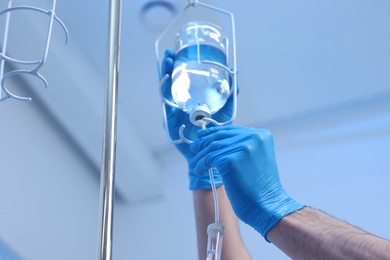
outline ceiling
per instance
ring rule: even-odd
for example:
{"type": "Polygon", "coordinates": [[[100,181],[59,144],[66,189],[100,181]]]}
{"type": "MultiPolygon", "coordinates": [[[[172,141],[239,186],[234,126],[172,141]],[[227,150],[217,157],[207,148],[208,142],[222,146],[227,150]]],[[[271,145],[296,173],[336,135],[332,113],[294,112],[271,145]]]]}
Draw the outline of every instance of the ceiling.
{"type": "MultiPolygon", "coordinates": [[[[390,50],[389,17],[390,2],[385,0],[363,1],[349,0],[311,1],[307,0],[287,1],[243,1],[210,1],[205,2],[231,11],[235,14],[240,93],[239,97],[237,123],[259,127],[274,127],[286,123],[292,123],[348,108],[361,109],[369,103],[390,101],[390,50]]],[[[47,113],[53,116],[93,164],[100,168],[107,50],[108,1],[80,0],[57,0],[57,15],[66,24],[71,39],[66,45],[64,31],[56,23],[53,33],[47,62],[41,72],[50,84],[46,90],[38,80],[29,77],[25,79],[37,102],[41,102],[47,113]]],[[[162,159],[169,161],[174,151],[167,141],[162,126],[162,115],[159,95],[154,42],[170,18],[168,10],[160,6],[152,10],[142,20],[141,9],[150,2],[164,2],[165,1],[123,1],[122,32],[119,83],[117,186],[126,198],[133,201],[154,196],[161,191],[159,171],[162,159]]],[[[45,33],[48,22],[46,16],[25,12],[12,21],[8,50],[11,57],[30,59],[43,51],[45,33]]],[[[212,19],[224,28],[229,28],[229,20],[225,17],[215,15],[197,6],[189,11],[188,16],[195,19],[212,19]]],[[[14,0],[14,4],[27,4],[47,9],[51,6],[51,0],[14,0]]],[[[184,0],[169,0],[170,4],[180,11],[188,2],[184,0]]],[[[5,8],[5,0],[0,7],[5,8]]],[[[0,36],[5,33],[2,27],[0,36]]]]}

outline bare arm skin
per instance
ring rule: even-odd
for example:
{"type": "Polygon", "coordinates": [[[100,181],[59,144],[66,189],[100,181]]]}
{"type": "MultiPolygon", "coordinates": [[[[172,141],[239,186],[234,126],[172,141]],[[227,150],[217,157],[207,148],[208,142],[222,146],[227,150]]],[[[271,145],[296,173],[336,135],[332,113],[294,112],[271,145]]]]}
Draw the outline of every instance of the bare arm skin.
{"type": "MultiPolygon", "coordinates": [[[[235,215],[225,192],[224,186],[223,185],[217,189],[220,211],[220,222],[224,225],[225,231],[222,249],[222,254],[221,259],[226,260],[235,260],[239,259],[241,260],[252,259],[244,245],[240,235],[237,219],[235,215]]],[[[193,193],[195,212],[197,233],[198,251],[199,259],[206,260],[207,240],[207,227],[209,224],[214,222],[214,205],[212,191],[210,190],[194,190],[193,193]]]]}
{"type": "Polygon", "coordinates": [[[390,259],[390,241],[377,237],[349,224],[329,216],[322,212],[311,208],[306,207],[286,216],[274,227],[267,233],[267,238],[274,244],[289,256],[294,259],[351,259],[355,260],[364,259],[390,259]]]}

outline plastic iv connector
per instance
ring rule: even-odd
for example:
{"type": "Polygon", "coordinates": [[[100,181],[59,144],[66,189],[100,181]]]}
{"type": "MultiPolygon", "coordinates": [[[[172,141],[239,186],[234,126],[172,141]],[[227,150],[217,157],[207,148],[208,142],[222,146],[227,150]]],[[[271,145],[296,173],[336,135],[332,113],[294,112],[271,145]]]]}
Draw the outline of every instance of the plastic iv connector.
{"type": "Polygon", "coordinates": [[[207,260],[218,260],[221,258],[222,248],[223,239],[224,233],[224,229],[223,225],[218,222],[219,223],[213,223],[208,225],[207,231],[208,235],[207,250],[207,260]]]}
{"type": "Polygon", "coordinates": [[[5,82],[11,78],[20,75],[31,75],[36,77],[42,81],[45,87],[49,86],[46,80],[40,73],[40,70],[46,62],[50,45],[53,25],[56,20],[64,31],[66,38],[65,43],[68,43],[69,35],[68,31],[64,23],[60,20],[56,14],[56,0],[52,0],[52,8],[49,10],[31,6],[20,5],[20,6],[13,5],[13,0],[9,0],[7,8],[0,11],[0,16],[4,14],[6,15],[5,19],[4,36],[1,44],[0,59],[0,102],[9,98],[26,101],[31,101],[31,97],[23,97],[16,94],[5,86],[5,82]],[[49,16],[49,23],[46,37],[46,41],[41,58],[36,60],[28,60],[30,61],[15,59],[8,56],[7,51],[8,37],[10,26],[11,12],[19,12],[21,11],[32,11],[44,14],[49,16]],[[5,73],[5,69],[6,61],[12,65],[32,66],[30,69],[15,69],[5,73]]]}

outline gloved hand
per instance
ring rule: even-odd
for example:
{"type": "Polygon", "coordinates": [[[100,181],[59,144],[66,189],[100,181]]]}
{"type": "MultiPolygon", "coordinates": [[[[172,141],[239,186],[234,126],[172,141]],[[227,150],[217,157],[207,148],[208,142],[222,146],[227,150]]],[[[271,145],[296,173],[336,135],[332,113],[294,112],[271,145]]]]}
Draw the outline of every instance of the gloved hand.
{"type": "Polygon", "coordinates": [[[304,207],[289,196],[283,188],[280,181],[275,156],[273,138],[271,133],[267,130],[236,126],[232,126],[216,127],[203,130],[198,132],[199,139],[190,146],[191,151],[197,154],[190,160],[190,166],[193,170],[195,174],[201,174],[209,168],[213,167],[217,169],[222,177],[228,197],[237,216],[243,221],[253,227],[265,237],[268,231],[284,216],[304,207]]]}
{"type": "MultiPolygon", "coordinates": [[[[193,125],[190,121],[188,114],[179,109],[174,108],[168,105],[165,105],[168,125],[163,127],[168,128],[169,136],[174,140],[179,139],[179,130],[182,124],[186,125],[184,132],[185,137],[191,140],[197,139],[197,131],[201,128],[193,125]]],[[[166,50],[162,65],[162,76],[167,74],[170,76],[163,86],[163,93],[166,98],[171,101],[173,100],[171,92],[171,76],[173,69],[175,53],[171,50],[166,50]]],[[[206,171],[202,175],[194,174],[191,168],[189,168],[189,179],[190,183],[189,187],[191,190],[202,189],[211,189],[208,172],[206,171]]],[[[214,118],[218,121],[223,122],[229,120],[232,114],[233,108],[232,95],[228,100],[223,108],[214,115],[214,118]]],[[[177,148],[189,162],[196,154],[189,150],[189,145],[185,143],[175,145],[177,148]]],[[[219,174],[214,170],[214,179],[217,187],[222,185],[222,180],[219,174]]]]}

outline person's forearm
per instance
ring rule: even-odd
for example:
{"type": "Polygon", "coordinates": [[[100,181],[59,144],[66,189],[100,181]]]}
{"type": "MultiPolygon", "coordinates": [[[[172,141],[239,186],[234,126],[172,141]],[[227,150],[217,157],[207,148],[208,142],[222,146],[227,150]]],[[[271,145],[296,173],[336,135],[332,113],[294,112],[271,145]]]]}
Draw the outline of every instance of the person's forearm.
{"type": "MultiPolygon", "coordinates": [[[[232,259],[251,259],[241,239],[237,219],[232,209],[229,201],[226,195],[224,187],[222,186],[217,189],[219,202],[220,218],[220,222],[225,226],[225,232],[223,242],[221,259],[227,260],[232,259]]],[[[214,205],[212,191],[210,190],[193,190],[194,203],[196,218],[198,250],[199,259],[206,259],[207,241],[207,227],[209,224],[214,222],[214,205]]]]}
{"type": "Polygon", "coordinates": [[[314,209],[306,207],[285,217],[274,227],[267,234],[268,239],[293,259],[390,259],[390,241],[377,237],[344,222],[329,216],[324,213],[314,209]]]}

